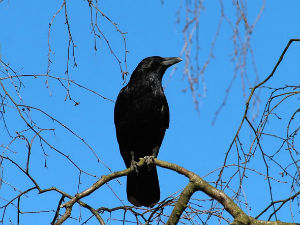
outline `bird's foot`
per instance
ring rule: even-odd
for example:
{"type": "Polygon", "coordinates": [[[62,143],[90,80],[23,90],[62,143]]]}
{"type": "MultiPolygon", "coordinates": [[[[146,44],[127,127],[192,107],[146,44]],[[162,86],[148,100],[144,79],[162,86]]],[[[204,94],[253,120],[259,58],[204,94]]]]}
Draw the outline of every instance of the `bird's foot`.
{"type": "Polygon", "coordinates": [[[153,156],[145,156],[144,158],[147,166],[149,170],[152,168],[154,161],[155,157],[153,156]]]}
{"type": "Polygon", "coordinates": [[[135,172],[136,172],[137,175],[138,173],[138,165],[137,167],[138,163],[136,161],[132,160],[131,163],[131,167],[133,167],[135,172]]]}

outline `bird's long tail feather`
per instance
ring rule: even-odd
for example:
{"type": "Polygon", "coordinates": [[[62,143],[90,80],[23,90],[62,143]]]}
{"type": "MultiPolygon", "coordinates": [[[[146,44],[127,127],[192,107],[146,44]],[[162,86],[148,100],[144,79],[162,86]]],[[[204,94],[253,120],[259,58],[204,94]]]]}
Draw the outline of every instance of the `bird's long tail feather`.
{"type": "Polygon", "coordinates": [[[152,206],[159,201],[160,197],[160,191],[158,178],[157,171],[155,166],[151,166],[153,167],[146,167],[140,168],[138,174],[136,173],[131,174],[127,176],[127,197],[128,199],[133,205],[138,206],[143,206],[150,207],[152,206]]]}

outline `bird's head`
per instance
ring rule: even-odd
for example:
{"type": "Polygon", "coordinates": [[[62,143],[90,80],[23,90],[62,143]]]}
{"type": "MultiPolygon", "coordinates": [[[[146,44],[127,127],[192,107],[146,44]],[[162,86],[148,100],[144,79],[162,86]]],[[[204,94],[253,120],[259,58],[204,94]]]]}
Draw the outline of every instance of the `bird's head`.
{"type": "Polygon", "coordinates": [[[165,72],[167,68],[181,61],[182,61],[182,59],[178,57],[167,57],[151,56],[153,57],[148,57],[144,59],[140,62],[135,70],[135,71],[139,73],[143,73],[145,75],[149,73],[154,73],[158,74],[162,79],[162,77],[165,72]]]}

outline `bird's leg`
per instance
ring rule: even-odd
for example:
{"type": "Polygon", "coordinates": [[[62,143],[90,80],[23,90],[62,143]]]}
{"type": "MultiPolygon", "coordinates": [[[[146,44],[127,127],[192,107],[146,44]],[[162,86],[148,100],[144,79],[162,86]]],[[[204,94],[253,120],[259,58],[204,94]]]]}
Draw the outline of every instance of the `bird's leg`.
{"type": "Polygon", "coordinates": [[[130,151],[131,159],[131,167],[133,167],[135,172],[136,172],[137,175],[138,173],[138,169],[137,164],[138,164],[134,159],[134,152],[132,151],[130,151]]]}
{"type": "Polygon", "coordinates": [[[155,146],[153,150],[153,155],[152,153],[153,158],[156,158],[158,154],[159,147],[157,146],[155,146]]]}

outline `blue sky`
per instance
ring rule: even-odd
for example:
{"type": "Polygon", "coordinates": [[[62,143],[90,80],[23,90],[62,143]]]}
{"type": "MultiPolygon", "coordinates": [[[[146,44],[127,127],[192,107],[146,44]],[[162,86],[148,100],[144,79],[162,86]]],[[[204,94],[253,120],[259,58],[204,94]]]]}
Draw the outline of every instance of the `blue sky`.
{"type": "MultiPolygon", "coordinates": [[[[170,109],[170,125],[160,150],[159,159],[176,163],[202,176],[222,165],[225,152],[233,138],[242,117],[245,99],[242,94],[240,77],[235,82],[227,102],[215,125],[211,125],[215,112],[222,102],[225,91],[233,75],[234,65],[230,59],[233,48],[229,26],[224,22],[215,49],[215,57],[207,68],[205,75],[208,90],[206,98],[201,99],[199,113],[195,109],[190,91],[182,92],[188,85],[183,75],[184,62],[180,63],[165,90],[170,109]]],[[[72,101],[64,101],[66,93],[57,81],[50,79],[50,88],[46,89],[44,78],[23,78],[26,87],[20,91],[25,104],[42,109],[69,127],[88,142],[103,161],[115,172],[125,168],[119,152],[114,130],[113,115],[114,103],[101,98],[75,86],[71,86],[71,97],[81,103],[75,107],[72,101]]],[[[176,1],[165,0],[163,5],[158,1],[129,1],[99,1],[99,8],[117,24],[121,31],[126,32],[128,73],[131,73],[140,60],[150,55],[171,56],[178,56],[183,46],[182,30],[184,23],[184,9],[181,13],[181,22],[176,25],[176,13],[180,3],[176,1]]],[[[50,20],[61,4],[59,1],[11,1],[0,2],[0,52],[2,59],[20,74],[45,74],[47,70],[48,30],[50,20]]],[[[73,68],[71,58],[69,74],[73,80],[109,98],[114,100],[123,85],[119,67],[103,40],[97,42],[98,51],[94,52],[94,40],[91,34],[90,17],[88,5],[86,1],[67,2],[69,19],[72,35],[76,46],[75,53],[78,66],[73,68]]],[[[267,1],[263,15],[254,30],[251,41],[258,71],[261,80],[270,73],[289,39],[299,37],[299,1],[294,0],[284,4],[280,0],[267,1]]],[[[44,154],[37,139],[32,147],[31,171],[43,188],[56,186],[71,194],[76,194],[79,173],[68,161],[45,146],[48,168],[44,168],[44,154]]],[[[102,164],[98,163],[89,149],[78,139],[39,112],[31,110],[30,115],[41,127],[56,128],[55,134],[46,130],[44,134],[52,144],[67,154],[85,170],[99,177],[110,172],[102,164]]],[[[52,52],[51,76],[65,77],[68,37],[63,11],[53,22],[50,40],[52,52]]],[[[200,60],[204,61],[209,53],[210,44],[215,32],[220,14],[218,4],[214,1],[205,1],[199,24],[200,50],[200,60]]],[[[285,84],[299,84],[299,43],[294,43],[288,51],[283,62],[268,86],[281,86],[285,84]]],[[[252,207],[251,215],[257,215],[270,201],[269,197],[263,189],[266,182],[250,179],[245,187],[248,200],[252,207]]],[[[158,168],[162,200],[182,187],[188,181],[174,172],[158,168]]],[[[37,195],[35,191],[22,200],[23,211],[47,209],[54,209],[59,198],[57,194],[37,195]]],[[[110,207],[122,205],[106,185],[85,200],[96,207],[105,206],[110,207]]],[[[100,26],[117,55],[122,59],[125,53],[122,39],[118,32],[102,16],[100,26]]],[[[8,164],[4,164],[4,179],[13,184],[19,183],[18,188],[22,190],[31,185],[26,177],[17,172],[16,168],[8,164]]],[[[29,224],[33,220],[40,224],[45,224],[53,218],[53,212],[42,214],[26,214],[21,216],[21,224],[29,224]]],[[[6,117],[11,133],[26,128],[25,124],[18,118],[15,110],[8,108],[6,117]]],[[[20,163],[25,162],[26,150],[22,141],[17,141],[12,147],[17,154],[8,153],[20,163]]],[[[122,186],[115,181],[109,183],[126,205],[125,178],[121,178],[122,186]]],[[[253,22],[262,1],[251,1],[248,6],[249,18],[253,22]]],[[[0,196],[7,199],[15,194],[8,185],[3,184],[0,190],[0,196]]],[[[89,186],[96,180],[83,175],[81,180],[80,191],[89,186]]],[[[11,218],[15,221],[16,210],[11,206],[6,213],[6,219],[11,218]]],[[[225,11],[230,18],[235,15],[231,5],[225,4],[225,11]]],[[[291,221],[288,207],[278,219],[291,221]]],[[[249,77],[253,80],[253,69],[250,60],[248,65],[249,77]]],[[[287,125],[275,123],[274,131],[281,129],[287,125]]],[[[249,130],[244,129],[245,140],[250,141],[249,130]]],[[[7,144],[10,140],[6,133],[1,143],[7,144]]],[[[266,141],[266,148],[275,148],[274,143],[266,141]]],[[[299,100],[287,104],[287,108],[297,105],[299,100]]],[[[259,160],[256,164],[252,167],[264,169],[259,160]]],[[[165,73],[165,81],[170,76],[171,68],[165,73]]],[[[279,197],[288,195],[280,195],[282,189],[274,190],[279,197]]],[[[65,224],[78,224],[73,219],[65,224]]],[[[1,123],[1,132],[7,133],[1,123]]],[[[89,215],[82,209],[85,219],[89,215]]],[[[296,222],[300,220],[299,215],[295,215],[296,222]]],[[[13,93],[12,87],[8,85],[8,90],[13,93]]],[[[18,99],[16,94],[12,94],[13,98],[18,99]]],[[[78,212],[78,206],[73,209],[78,212]]],[[[27,136],[32,138],[33,134],[27,136]]]]}

